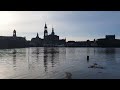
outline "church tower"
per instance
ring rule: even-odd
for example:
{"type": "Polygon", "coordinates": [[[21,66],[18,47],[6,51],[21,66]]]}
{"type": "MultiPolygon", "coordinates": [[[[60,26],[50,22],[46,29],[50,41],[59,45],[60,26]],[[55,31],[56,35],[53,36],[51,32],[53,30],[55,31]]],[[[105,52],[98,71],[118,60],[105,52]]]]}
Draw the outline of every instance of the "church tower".
{"type": "Polygon", "coordinates": [[[44,33],[44,37],[48,35],[47,26],[45,22],[44,33]]]}
{"type": "Polygon", "coordinates": [[[16,30],[14,30],[13,33],[13,37],[16,37],[16,30]]]}
{"type": "Polygon", "coordinates": [[[39,38],[39,35],[38,32],[36,38],[39,38]]]}
{"type": "Polygon", "coordinates": [[[52,28],[52,32],[51,35],[55,35],[53,26],[52,28]]]}

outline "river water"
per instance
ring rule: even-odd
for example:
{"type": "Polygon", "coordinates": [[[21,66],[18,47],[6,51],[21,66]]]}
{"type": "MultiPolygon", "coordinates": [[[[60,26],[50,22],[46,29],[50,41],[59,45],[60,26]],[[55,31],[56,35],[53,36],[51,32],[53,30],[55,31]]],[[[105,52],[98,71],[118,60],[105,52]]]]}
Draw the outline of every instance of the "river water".
{"type": "Polygon", "coordinates": [[[0,79],[66,79],[67,75],[66,73],[69,73],[71,78],[74,79],[120,79],[120,48],[77,48],[57,47],[31,47],[31,48],[11,49],[1,49],[0,52],[0,79]],[[102,68],[89,68],[90,66],[94,64],[95,63],[102,68]],[[89,56],[89,61],[87,61],[87,56],[89,56]]]}

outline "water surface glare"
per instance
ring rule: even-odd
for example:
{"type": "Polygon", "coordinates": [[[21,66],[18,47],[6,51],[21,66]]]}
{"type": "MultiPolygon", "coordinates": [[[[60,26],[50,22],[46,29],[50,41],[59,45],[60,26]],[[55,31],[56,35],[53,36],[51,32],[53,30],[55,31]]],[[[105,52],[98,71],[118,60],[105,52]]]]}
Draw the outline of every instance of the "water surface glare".
{"type": "Polygon", "coordinates": [[[0,52],[0,79],[65,79],[69,74],[72,79],[120,79],[120,48],[76,48],[58,47],[31,47],[31,48],[11,49],[1,49],[0,52]],[[91,67],[95,65],[93,64],[97,64],[97,67],[101,67],[103,68],[99,68],[91,67]],[[87,60],[87,56],[89,56],[89,60],[87,60]]]}

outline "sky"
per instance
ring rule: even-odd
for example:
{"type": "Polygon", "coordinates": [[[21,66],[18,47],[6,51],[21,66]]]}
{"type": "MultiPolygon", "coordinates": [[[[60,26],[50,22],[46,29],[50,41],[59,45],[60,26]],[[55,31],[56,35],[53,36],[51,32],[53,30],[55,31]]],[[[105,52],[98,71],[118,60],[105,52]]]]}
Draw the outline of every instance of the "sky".
{"type": "Polygon", "coordinates": [[[62,39],[66,38],[67,41],[70,40],[78,41],[91,40],[105,37],[105,35],[116,35],[116,38],[120,39],[120,11],[0,11],[0,36],[11,36],[13,32],[14,28],[17,32],[17,36],[27,37],[25,38],[28,40],[32,40],[30,39],[36,37],[37,33],[39,33],[39,37],[42,38],[43,38],[44,32],[44,28],[45,22],[46,22],[48,29],[48,34],[50,34],[52,30],[52,25],[54,29],[56,35],[60,36],[60,39],[62,39]]]}

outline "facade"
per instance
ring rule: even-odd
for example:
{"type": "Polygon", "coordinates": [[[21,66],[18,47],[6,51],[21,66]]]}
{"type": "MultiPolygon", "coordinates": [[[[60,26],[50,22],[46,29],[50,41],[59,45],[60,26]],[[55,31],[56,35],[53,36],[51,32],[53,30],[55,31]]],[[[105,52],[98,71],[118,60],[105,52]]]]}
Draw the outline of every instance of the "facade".
{"type": "Polygon", "coordinates": [[[23,48],[27,46],[27,42],[25,38],[26,37],[17,37],[16,34],[16,30],[13,31],[13,36],[0,36],[0,40],[1,44],[0,42],[0,48],[23,48]]]}

